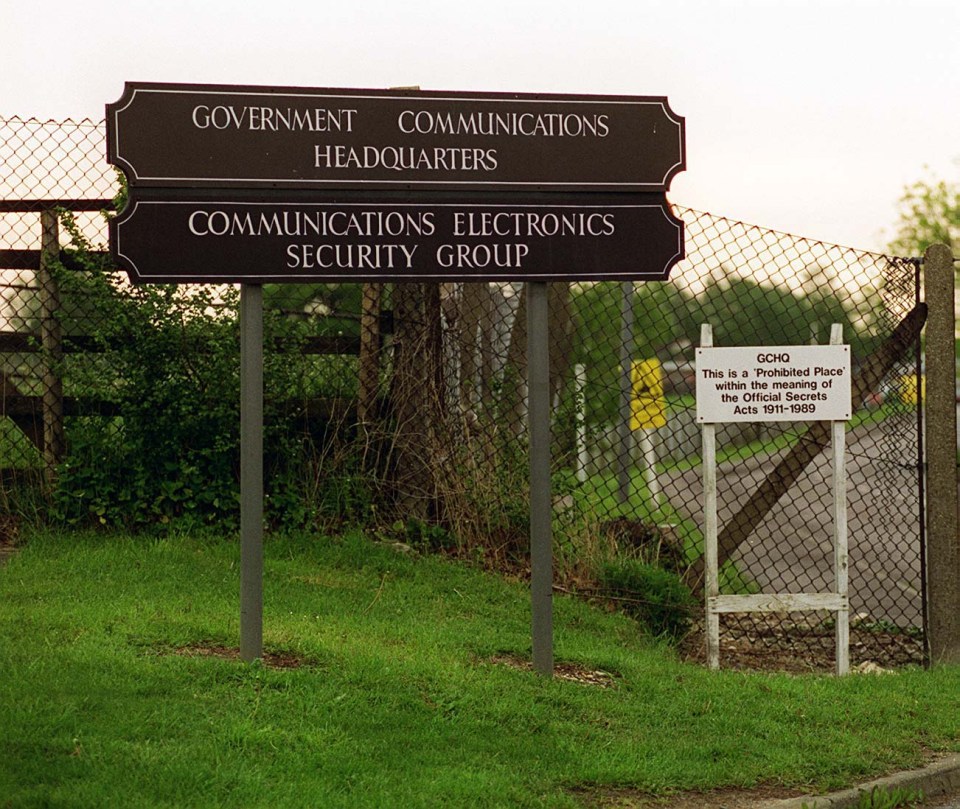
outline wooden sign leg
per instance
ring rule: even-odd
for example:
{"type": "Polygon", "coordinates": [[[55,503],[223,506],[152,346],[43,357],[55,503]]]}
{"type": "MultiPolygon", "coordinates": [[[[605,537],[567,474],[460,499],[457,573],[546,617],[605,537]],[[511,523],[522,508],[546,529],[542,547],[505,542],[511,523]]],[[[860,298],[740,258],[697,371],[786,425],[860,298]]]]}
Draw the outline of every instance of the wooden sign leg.
{"type": "MultiPolygon", "coordinates": [[[[719,615],[716,610],[716,599],[719,593],[717,500],[716,449],[716,425],[711,423],[705,423],[702,428],[702,451],[704,502],[704,536],[705,580],[704,584],[707,660],[710,669],[719,669],[719,615]]],[[[708,348],[713,346],[712,326],[704,323],[701,327],[701,347],[708,348]]]]}
{"type": "MultiPolygon", "coordinates": [[[[840,606],[836,613],[836,673],[840,676],[849,672],[849,610],[848,587],[848,544],[845,453],[845,422],[835,421],[831,423],[832,432],[833,468],[834,548],[835,587],[840,600],[840,606]]],[[[842,324],[833,324],[831,331],[831,345],[843,345],[842,324]]]]}

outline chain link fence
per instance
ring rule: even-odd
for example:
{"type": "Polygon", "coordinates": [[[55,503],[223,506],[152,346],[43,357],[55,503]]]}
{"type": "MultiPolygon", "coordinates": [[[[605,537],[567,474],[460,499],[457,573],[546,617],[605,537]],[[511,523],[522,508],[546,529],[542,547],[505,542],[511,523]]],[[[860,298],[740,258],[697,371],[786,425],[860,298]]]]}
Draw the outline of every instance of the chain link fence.
{"type": "MultiPolygon", "coordinates": [[[[847,437],[852,664],[921,662],[923,617],[919,338],[922,319],[917,262],[818,242],[673,205],[685,224],[686,256],[666,283],[550,284],[551,389],[553,397],[554,528],[558,588],[589,597],[649,605],[652,597],[617,576],[624,559],[668,570],[695,586],[702,543],[701,435],[695,420],[693,356],[702,323],[711,323],[716,346],[827,343],[832,323],[841,323],[853,355],[856,399],[847,437]],[[665,422],[639,420],[630,428],[631,367],[642,360],[662,374],[665,422]]],[[[230,287],[134,287],[108,265],[105,214],[122,185],[105,158],[105,129],[101,122],[45,122],[11,119],[0,121],[0,497],[8,532],[22,518],[140,527],[177,520],[229,524],[236,519],[238,436],[237,289],[230,287]]],[[[526,301],[521,284],[300,285],[266,287],[267,515],[277,525],[328,529],[344,522],[365,524],[382,538],[525,571],[528,530],[525,457],[526,301]]],[[[810,425],[786,422],[725,425],[718,432],[719,525],[728,528],[722,592],[825,592],[833,588],[830,463],[825,450],[786,476],[783,468],[810,425]],[[773,505],[758,506],[753,495],[765,484],[778,492],[773,505]]],[[[833,655],[832,614],[725,616],[721,646],[722,665],[830,669],[833,655]]],[[[681,647],[694,659],[703,653],[696,627],[702,609],[693,607],[694,628],[681,647]]]]}

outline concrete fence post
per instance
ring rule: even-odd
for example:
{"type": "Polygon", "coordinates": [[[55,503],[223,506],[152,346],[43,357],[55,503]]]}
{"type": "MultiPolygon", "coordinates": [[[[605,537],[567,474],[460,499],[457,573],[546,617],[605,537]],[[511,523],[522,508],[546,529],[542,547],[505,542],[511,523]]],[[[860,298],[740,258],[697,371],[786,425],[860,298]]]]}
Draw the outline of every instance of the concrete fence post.
{"type": "Polygon", "coordinates": [[[955,276],[953,255],[945,245],[933,245],[926,251],[923,264],[925,296],[928,309],[925,350],[926,406],[926,432],[932,439],[927,442],[926,487],[927,540],[926,565],[928,604],[928,647],[931,664],[960,663],[960,542],[958,524],[955,276]]]}

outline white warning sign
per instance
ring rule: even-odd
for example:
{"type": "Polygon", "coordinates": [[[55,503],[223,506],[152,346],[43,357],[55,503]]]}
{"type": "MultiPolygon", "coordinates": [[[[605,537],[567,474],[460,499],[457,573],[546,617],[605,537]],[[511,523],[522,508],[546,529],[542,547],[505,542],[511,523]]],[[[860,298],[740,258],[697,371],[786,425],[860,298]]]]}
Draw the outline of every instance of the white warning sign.
{"type": "Polygon", "coordinates": [[[851,418],[851,361],[849,345],[697,348],[696,353],[696,384],[697,422],[702,423],[781,421],[845,421],[851,418]]]}

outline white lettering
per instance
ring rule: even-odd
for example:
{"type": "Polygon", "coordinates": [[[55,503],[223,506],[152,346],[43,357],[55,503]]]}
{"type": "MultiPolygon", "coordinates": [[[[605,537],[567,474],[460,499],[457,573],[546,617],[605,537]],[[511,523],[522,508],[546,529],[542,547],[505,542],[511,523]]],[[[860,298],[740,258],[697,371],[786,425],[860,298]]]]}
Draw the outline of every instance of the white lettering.
{"type": "Polygon", "coordinates": [[[203,211],[193,211],[188,219],[188,228],[190,232],[197,236],[203,236],[208,235],[208,230],[201,231],[195,224],[197,217],[202,217],[204,213],[203,211]]]}
{"type": "Polygon", "coordinates": [[[356,109],[344,108],[340,109],[251,106],[238,107],[223,105],[213,107],[198,105],[193,108],[191,116],[193,124],[197,129],[247,129],[251,131],[305,131],[322,133],[331,132],[352,132],[356,109]]]}
{"type": "Polygon", "coordinates": [[[436,263],[443,268],[473,269],[500,268],[520,268],[530,249],[528,245],[520,243],[509,244],[497,243],[491,245],[479,244],[474,245],[458,243],[459,244],[442,244],[436,249],[436,263]]]}
{"type": "Polygon", "coordinates": [[[398,129],[405,134],[467,136],[576,137],[606,137],[609,133],[609,116],[604,114],[509,112],[484,112],[476,111],[467,113],[435,112],[428,110],[405,109],[399,114],[397,120],[398,129]]]}

